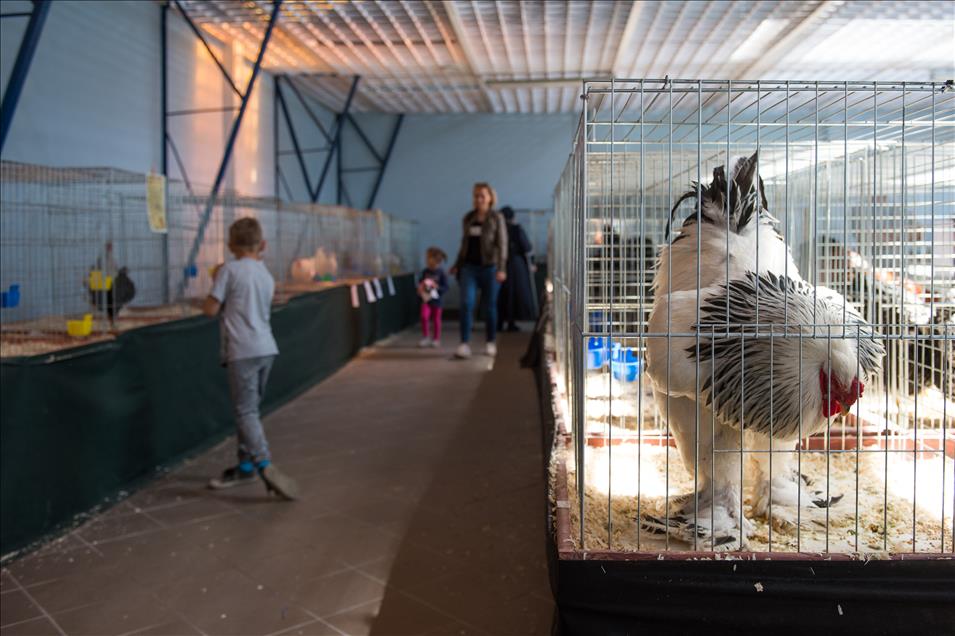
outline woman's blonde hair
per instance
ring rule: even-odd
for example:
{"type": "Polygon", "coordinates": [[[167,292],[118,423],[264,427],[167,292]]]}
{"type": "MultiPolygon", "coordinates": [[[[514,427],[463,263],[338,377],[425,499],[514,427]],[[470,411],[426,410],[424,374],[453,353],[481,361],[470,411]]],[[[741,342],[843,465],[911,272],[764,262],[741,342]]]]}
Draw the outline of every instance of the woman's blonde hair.
{"type": "Polygon", "coordinates": [[[485,182],[478,182],[473,185],[473,190],[484,189],[490,194],[491,200],[490,208],[495,210],[497,202],[497,194],[493,187],[489,183],[485,182]]]}

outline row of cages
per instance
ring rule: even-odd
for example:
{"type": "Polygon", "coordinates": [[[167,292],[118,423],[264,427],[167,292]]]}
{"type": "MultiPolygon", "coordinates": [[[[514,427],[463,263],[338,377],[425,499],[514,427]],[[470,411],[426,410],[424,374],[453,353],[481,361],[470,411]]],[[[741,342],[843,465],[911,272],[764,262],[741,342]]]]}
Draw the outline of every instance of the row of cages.
{"type": "Polygon", "coordinates": [[[569,551],[626,558],[647,554],[741,552],[807,555],[953,554],[955,467],[955,96],[950,83],[800,82],[617,79],[584,83],[584,107],[573,150],[555,191],[555,222],[551,249],[555,391],[564,431],[557,436],[552,467],[559,531],[569,551]]]}
{"type": "Polygon", "coordinates": [[[211,289],[214,267],[230,257],[227,244],[229,226],[240,217],[255,217],[260,221],[266,244],[262,259],[276,280],[276,301],[281,302],[294,295],[358,279],[398,274],[415,270],[419,262],[416,222],[395,218],[378,210],[366,211],[343,207],[292,203],[225,192],[219,196],[203,224],[208,195],[197,191],[195,184],[160,180],[159,206],[165,213],[164,227],[149,223],[150,185],[156,177],[110,168],[62,168],[3,161],[0,165],[0,281],[2,300],[0,319],[0,357],[35,355],[111,337],[126,329],[200,314],[199,302],[211,289]]]}

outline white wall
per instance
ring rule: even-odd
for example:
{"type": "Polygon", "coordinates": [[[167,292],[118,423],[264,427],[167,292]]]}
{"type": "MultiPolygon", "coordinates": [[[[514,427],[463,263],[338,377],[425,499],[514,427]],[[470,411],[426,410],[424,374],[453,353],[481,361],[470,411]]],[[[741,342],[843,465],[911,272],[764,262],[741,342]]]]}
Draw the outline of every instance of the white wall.
{"type": "MultiPolygon", "coordinates": [[[[423,249],[430,245],[440,246],[453,258],[460,240],[460,219],[471,208],[471,190],[474,182],[487,181],[498,191],[500,205],[524,208],[550,209],[553,204],[553,191],[570,151],[576,120],[575,115],[413,115],[405,118],[375,205],[397,216],[420,221],[420,244],[423,249]]],[[[384,138],[382,128],[390,130],[393,119],[379,114],[359,117],[360,123],[377,132],[373,138],[384,138]]]]}

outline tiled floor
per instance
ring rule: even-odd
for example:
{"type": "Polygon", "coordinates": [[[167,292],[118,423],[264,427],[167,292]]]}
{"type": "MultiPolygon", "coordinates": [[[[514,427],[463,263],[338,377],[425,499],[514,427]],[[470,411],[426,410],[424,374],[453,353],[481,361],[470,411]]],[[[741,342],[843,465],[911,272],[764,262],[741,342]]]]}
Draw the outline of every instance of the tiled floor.
{"type": "Polygon", "coordinates": [[[198,458],[53,544],[8,566],[0,573],[0,635],[95,634],[185,635],[190,634],[372,634],[379,635],[548,634],[553,612],[544,551],[544,492],[539,421],[532,374],[517,367],[529,336],[503,333],[496,363],[481,355],[464,362],[450,360],[450,344],[439,350],[417,350],[417,333],[409,332],[363,353],[339,373],[266,419],[276,464],[299,479],[305,495],[298,503],[279,503],[257,485],[223,492],[206,491],[205,481],[233,460],[233,439],[198,458]]]}

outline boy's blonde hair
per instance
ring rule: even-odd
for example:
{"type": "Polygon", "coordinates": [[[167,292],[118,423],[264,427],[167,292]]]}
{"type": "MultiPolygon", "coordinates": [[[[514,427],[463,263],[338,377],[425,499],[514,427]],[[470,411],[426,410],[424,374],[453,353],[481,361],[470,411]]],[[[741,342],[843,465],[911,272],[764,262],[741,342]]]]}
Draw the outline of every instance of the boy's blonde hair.
{"type": "Polygon", "coordinates": [[[261,226],[257,219],[250,217],[246,217],[236,221],[229,227],[229,245],[234,248],[251,251],[257,250],[261,244],[263,239],[263,234],[261,226]]]}
{"type": "Polygon", "coordinates": [[[495,210],[497,203],[497,194],[493,187],[489,183],[485,182],[478,182],[473,185],[473,190],[484,189],[489,193],[491,199],[490,208],[495,210]]]}

